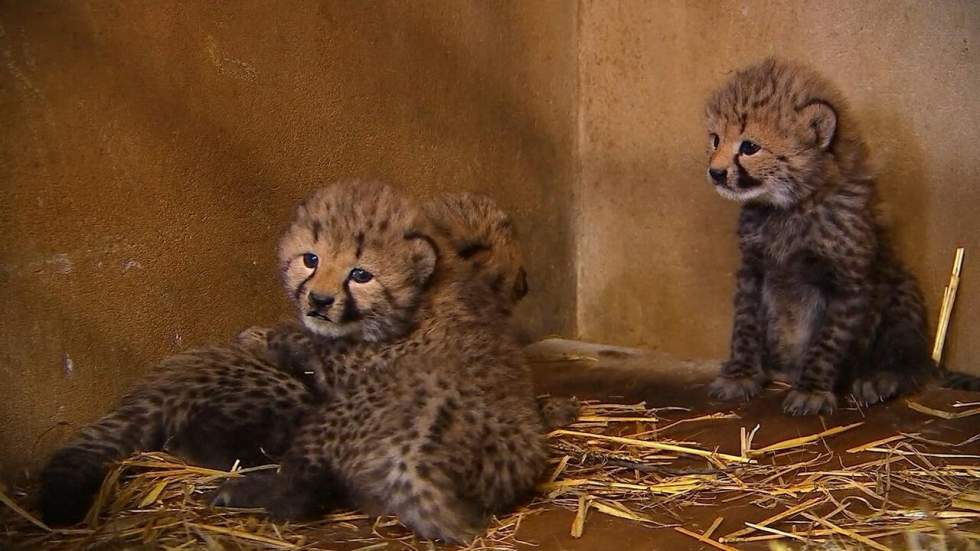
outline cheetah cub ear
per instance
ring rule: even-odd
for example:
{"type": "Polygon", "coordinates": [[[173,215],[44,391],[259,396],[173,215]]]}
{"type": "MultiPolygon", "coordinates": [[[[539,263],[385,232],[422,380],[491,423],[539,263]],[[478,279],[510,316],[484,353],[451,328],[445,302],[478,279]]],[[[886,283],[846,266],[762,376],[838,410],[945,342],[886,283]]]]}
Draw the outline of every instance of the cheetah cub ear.
{"type": "Polygon", "coordinates": [[[512,299],[514,303],[516,303],[525,297],[529,291],[529,287],[527,278],[527,274],[524,268],[520,267],[518,270],[512,290],[512,299]]]}
{"type": "Polygon", "coordinates": [[[438,249],[434,241],[427,235],[419,231],[411,230],[405,233],[405,238],[409,244],[410,248],[414,283],[419,287],[423,287],[428,284],[435,270],[438,260],[438,249]]]}
{"type": "Polygon", "coordinates": [[[833,142],[837,128],[837,114],[833,107],[828,103],[822,100],[813,100],[800,109],[800,115],[802,123],[814,134],[814,141],[816,146],[823,150],[827,150],[833,142]]]}

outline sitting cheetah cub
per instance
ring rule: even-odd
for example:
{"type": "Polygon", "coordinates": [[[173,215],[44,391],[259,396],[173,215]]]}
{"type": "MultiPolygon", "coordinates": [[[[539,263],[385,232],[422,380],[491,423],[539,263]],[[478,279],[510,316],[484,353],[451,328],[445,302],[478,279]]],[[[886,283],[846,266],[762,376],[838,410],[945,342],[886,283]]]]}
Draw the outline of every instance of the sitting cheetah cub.
{"type": "Polygon", "coordinates": [[[707,175],[720,195],[743,204],[738,227],[742,264],[738,272],[731,354],[709,391],[715,398],[750,399],[776,374],[788,379],[793,388],[784,401],[784,410],[793,416],[833,412],[836,406],[835,391],[846,387],[859,403],[873,404],[916,389],[938,371],[930,356],[923,300],[915,280],[894,254],[887,234],[876,218],[877,195],[863,142],[840,94],[830,83],[804,67],[770,59],[740,71],[710,98],[706,111],[711,153],[707,175]]]}
{"type": "Polygon", "coordinates": [[[276,474],[249,476],[224,486],[214,501],[216,505],[262,507],[278,518],[312,517],[343,499],[373,514],[395,514],[421,537],[460,542],[475,536],[487,513],[505,510],[530,493],[546,462],[545,430],[532,391],[529,371],[508,323],[507,312],[482,297],[492,296],[495,278],[472,277],[470,265],[447,261],[453,248],[411,202],[383,184],[357,183],[331,186],[317,193],[301,207],[279,250],[287,284],[298,307],[306,314],[305,325],[320,338],[310,339],[323,379],[327,403],[308,414],[276,474]],[[385,323],[356,314],[359,304],[387,304],[385,323]],[[342,338],[351,335],[370,336],[356,340],[342,338]]]}

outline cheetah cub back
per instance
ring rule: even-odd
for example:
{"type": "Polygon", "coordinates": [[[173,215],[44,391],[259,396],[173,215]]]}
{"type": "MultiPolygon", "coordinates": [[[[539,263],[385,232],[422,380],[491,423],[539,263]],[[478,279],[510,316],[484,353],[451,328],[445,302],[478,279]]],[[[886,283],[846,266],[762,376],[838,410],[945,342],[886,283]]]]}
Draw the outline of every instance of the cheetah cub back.
{"type": "MultiPolygon", "coordinates": [[[[544,427],[533,395],[529,371],[503,311],[469,297],[493,292],[495,278],[473,278],[470,266],[450,261],[453,247],[412,202],[390,189],[349,184],[333,186],[313,196],[283,240],[284,267],[298,272],[289,278],[295,297],[324,289],[331,274],[350,274],[362,269],[386,289],[394,280],[415,281],[414,288],[399,287],[400,296],[412,297],[413,312],[402,321],[415,329],[389,342],[358,341],[315,347],[331,400],[307,417],[276,475],[248,477],[225,486],[214,503],[221,505],[264,507],[277,517],[294,518],[316,515],[343,498],[374,514],[395,514],[422,537],[458,542],[475,536],[487,514],[506,509],[530,493],[546,462],[544,427]],[[388,226],[369,225],[368,204],[383,198],[382,208],[405,216],[387,216],[388,226]],[[303,271],[292,261],[312,252],[321,258],[314,268],[303,271]],[[429,277],[417,277],[416,266],[425,266],[429,277]],[[391,260],[401,256],[416,260],[407,264],[391,260]]],[[[341,332],[326,325],[340,319],[331,310],[320,320],[319,336],[341,332]]],[[[343,300],[360,304],[363,293],[352,281],[343,300]]],[[[378,288],[377,296],[389,294],[378,288]]]]}

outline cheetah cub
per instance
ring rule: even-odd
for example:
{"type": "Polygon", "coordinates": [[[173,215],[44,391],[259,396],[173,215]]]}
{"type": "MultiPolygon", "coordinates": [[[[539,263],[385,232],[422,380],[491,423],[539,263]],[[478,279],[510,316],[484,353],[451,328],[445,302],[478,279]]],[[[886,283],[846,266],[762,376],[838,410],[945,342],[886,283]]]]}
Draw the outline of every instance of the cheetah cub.
{"type": "MultiPolygon", "coordinates": [[[[303,370],[305,364],[269,356],[268,329],[250,329],[239,335],[235,346],[215,346],[187,351],[164,360],[146,379],[125,395],[120,406],[86,429],[74,441],[54,455],[42,473],[41,506],[45,520],[52,524],[66,524],[82,519],[102,481],[108,464],[138,450],[166,449],[192,462],[215,468],[227,468],[236,460],[247,466],[275,462],[291,443],[291,436],[307,408],[322,402],[324,389],[303,370]]],[[[470,194],[445,194],[431,201],[427,209],[433,217],[440,216],[439,225],[446,238],[458,243],[479,244],[480,255],[459,254],[481,276],[494,283],[489,286],[495,297],[499,294],[500,310],[507,313],[527,288],[518,248],[512,234],[508,217],[487,198],[470,194]],[[510,292],[495,284],[502,280],[510,292]]],[[[554,398],[540,401],[543,418],[549,429],[573,421],[579,407],[576,400],[554,398]]],[[[296,354],[297,345],[308,339],[297,323],[278,332],[289,352],[296,354]]]]}
{"type": "Polygon", "coordinates": [[[454,248],[412,202],[382,184],[357,183],[331,186],[315,194],[300,209],[280,248],[280,256],[290,294],[309,319],[305,325],[320,337],[311,340],[328,399],[305,419],[277,473],[245,477],[225,485],[214,501],[216,505],[262,507],[278,518],[311,517],[340,502],[349,502],[372,514],[395,514],[421,537],[460,542],[475,537],[487,514],[507,509],[531,492],[547,458],[543,424],[532,390],[529,371],[508,323],[507,312],[482,297],[492,296],[497,278],[472,277],[472,265],[448,261],[454,248]],[[385,322],[356,314],[365,303],[385,308],[385,322]],[[371,339],[336,339],[347,335],[371,335],[371,339]]]}
{"type": "Polygon", "coordinates": [[[212,346],[182,352],[164,360],[140,383],[127,393],[115,409],[84,429],[66,446],[55,453],[41,472],[40,508],[45,522],[52,525],[72,524],[83,519],[100,487],[110,464],[140,450],[169,450],[194,463],[214,468],[227,469],[237,460],[249,465],[265,464],[287,450],[292,441],[292,434],[308,408],[315,402],[314,396],[303,383],[252,351],[239,346],[212,346]]]}
{"type": "Polygon", "coordinates": [[[773,376],[785,377],[793,386],[783,405],[786,414],[798,415],[831,413],[837,405],[835,390],[847,389],[859,403],[873,404],[917,389],[938,371],[930,357],[923,300],[915,280],[895,255],[883,228],[876,218],[877,193],[864,146],[840,92],[812,70],[793,64],[771,59],[741,70],[708,100],[707,114],[710,148],[708,176],[721,196],[743,204],[737,230],[743,262],[738,272],[731,354],[709,391],[715,398],[744,400],[754,397],[773,376]]]}
{"type": "MultiPolygon", "coordinates": [[[[452,192],[439,194],[425,202],[422,207],[434,234],[449,247],[443,262],[453,263],[458,277],[480,280],[482,284],[468,286],[473,293],[465,298],[470,308],[494,310],[504,317],[510,316],[514,308],[528,293],[527,275],[523,265],[523,258],[510,217],[489,197],[471,192],[452,192]]],[[[314,353],[313,336],[298,323],[287,323],[274,328],[252,327],[240,333],[236,339],[240,344],[265,355],[269,360],[307,383],[315,394],[321,399],[327,390],[324,374],[314,353]]],[[[544,426],[549,431],[573,422],[578,416],[580,405],[576,398],[544,396],[537,399],[544,426]]]]}

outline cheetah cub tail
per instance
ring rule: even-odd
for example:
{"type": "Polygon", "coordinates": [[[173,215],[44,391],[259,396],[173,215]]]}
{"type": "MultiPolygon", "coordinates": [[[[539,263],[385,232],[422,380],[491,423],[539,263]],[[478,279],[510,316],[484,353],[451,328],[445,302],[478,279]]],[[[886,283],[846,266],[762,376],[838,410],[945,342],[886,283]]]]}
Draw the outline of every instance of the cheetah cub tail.
{"type": "Polygon", "coordinates": [[[943,370],[941,376],[939,383],[942,387],[951,389],[972,391],[976,392],[980,392],[980,377],[973,375],[957,372],[943,370]]]}

